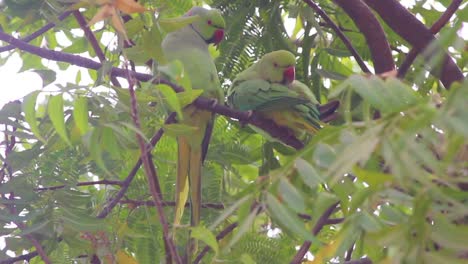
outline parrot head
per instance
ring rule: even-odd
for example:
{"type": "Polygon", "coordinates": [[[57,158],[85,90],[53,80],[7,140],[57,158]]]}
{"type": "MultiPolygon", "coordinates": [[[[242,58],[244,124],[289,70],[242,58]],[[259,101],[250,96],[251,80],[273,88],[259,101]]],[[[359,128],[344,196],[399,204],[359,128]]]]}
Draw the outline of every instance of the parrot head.
{"type": "Polygon", "coordinates": [[[271,52],[263,56],[258,63],[260,74],[262,78],[270,82],[275,83],[281,83],[287,85],[291,83],[295,80],[295,56],[291,52],[284,50],[279,50],[277,51],[271,52]]]}
{"type": "Polygon", "coordinates": [[[219,10],[215,9],[208,10],[202,7],[194,7],[188,11],[185,16],[195,16],[197,15],[201,18],[191,24],[192,27],[205,42],[209,44],[212,43],[216,45],[218,44],[223,40],[224,36],[225,22],[219,10]]]}

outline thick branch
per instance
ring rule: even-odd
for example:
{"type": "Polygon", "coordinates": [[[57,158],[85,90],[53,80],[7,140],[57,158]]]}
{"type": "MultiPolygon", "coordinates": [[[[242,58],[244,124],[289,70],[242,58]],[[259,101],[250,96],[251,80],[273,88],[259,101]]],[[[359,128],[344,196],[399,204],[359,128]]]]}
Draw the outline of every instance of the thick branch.
{"type": "Polygon", "coordinates": [[[367,43],[370,50],[375,69],[375,73],[378,74],[394,70],[395,66],[391,52],[390,46],[387,40],[384,30],[377,19],[366,4],[360,0],[334,0],[334,2],[342,8],[350,17],[366,38],[367,43]]]}
{"type": "MultiPolygon", "coordinates": [[[[254,113],[251,117],[245,112],[237,111],[219,104],[214,105],[212,100],[203,97],[199,97],[192,103],[199,108],[207,110],[236,119],[244,123],[249,123],[254,125],[269,133],[272,136],[279,139],[284,143],[294,148],[299,149],[303,148],[303,143],[299,140],[286,128],[278,126],[269,120],[260,117],[254,113]]],[[[43,58],[56,61],[65,62],[78,66],[90,69],[99,70],[102,66],[102,64],[93,60],[79,56],[51,50],[41,48],[31,45],[2,32],[0,32],[0,40],[5,41],[14,45],[18,48],[43,58]]],[[[183,88],[169,81],[163,79],[155,78],[152,75],[141,73],[131,71],[131,74],[139,81],[166,84],[172,87],[177,92],[183,91],[183,88]]],[[[127,74],[126,70],[113,67],[110,72],[111,75],[125,77],[127,74]]]]}
{"type": "Polygon", "coordinates": [[[352,45],[350,41],[346,36],[341,30],[324,11],[316,4],[313,1],[309,0],[302,0],[310,7],[322,17],[325,21],[336,33],[339,38],[340,38],[351,53],[355,59],[358,64],[361,68],[363,72],[370,73],[370,71],[367,67],[357,51],[352,45]]]}
{"type": "MultiPolygon", "coordinates": [[[[452,2],[446,10],[442,15],[433,25],[430,30],[433,35],[437,34],[449,21],[452,16],[458,9],[462,1],[463,0],[453,0],[452,2]]],[[[403,78],[413,62],[417,56],[421,51],[419,48],[413,47],[407,55],[405,59],[401,65],[398,70],[398,77],[403,78]]]]}
{"type": "MultiPolygon", "coordinates": [[[[373,8],[394,31],[416,48],[422,50],[430,44],[435,38],[429,29],[423,24],[403,6],[396,0],[388,0],[384,1],[378,0],[364,0],[369,6],[373,8]]],[[[431,73],[436,76],[439,77],[444,86],[448,89],[453,82],[457,81],[461,81],[464,77],[461,71],[454,61],[446,53],[444,56],[441,71],[437,68],[432,70],[431,73]]]]}

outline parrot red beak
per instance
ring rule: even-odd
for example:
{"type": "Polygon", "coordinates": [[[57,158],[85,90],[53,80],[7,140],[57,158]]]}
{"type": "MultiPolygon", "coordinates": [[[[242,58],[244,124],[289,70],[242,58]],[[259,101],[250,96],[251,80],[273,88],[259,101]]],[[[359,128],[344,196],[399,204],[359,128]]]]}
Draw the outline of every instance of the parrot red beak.
{"type": "Polygon", "coordinates": [[[283,73],[283,81],[286,83],[284,84],[288,84],[292,83],[295,79],[295,68],[294,66],[290,66],[286,68],[283,73]]]}
{"type": "Polygon", "coordinates": [[[211,41],[216,47],[224,38],[224,30],[222,29],[217,29],[214,33],[213,37],[212,37],[211,41]]]}

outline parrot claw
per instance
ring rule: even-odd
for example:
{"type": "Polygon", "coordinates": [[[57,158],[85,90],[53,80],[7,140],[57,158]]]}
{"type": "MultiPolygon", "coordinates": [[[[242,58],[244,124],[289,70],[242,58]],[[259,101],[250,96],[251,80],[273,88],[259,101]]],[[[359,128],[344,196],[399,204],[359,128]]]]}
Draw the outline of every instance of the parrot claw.
{"type": "Polygon", "coordinates": [[[211,104],[211,106],[212,108],[217,107],[215,106],[219,103],[217,99],[212,99],[211,104]]]}
{"type": "Polygon", "coordinates": [[[253,114],[253,112],[254,111],[250,110],[245,112],[246,114],[246,119],[240,122],[242,128],[243,127],[250,121],[250,120],[253,114]]]}

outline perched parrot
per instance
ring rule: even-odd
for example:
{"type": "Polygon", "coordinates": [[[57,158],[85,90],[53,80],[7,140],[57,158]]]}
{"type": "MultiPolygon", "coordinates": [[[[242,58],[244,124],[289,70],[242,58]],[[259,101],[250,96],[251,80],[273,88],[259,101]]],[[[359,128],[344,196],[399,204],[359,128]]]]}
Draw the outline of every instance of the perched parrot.
{"type": "MultiPolygon", "coordinates": [[[[193,7],[184,16],[199,16],[197,20],[178,30],[167,34],[162,43],[162,47],[164,55],[168,61],[179,60],[183,63],[185,72],[189,76],[193,89],[204,89],[202,96],[212,98],[219,102],[224,102],[224,95],[217,74],[217,70],[208,50],[209,44],[218,44],[223,40],[225,24],[220,12],[214,9],[209,10],[201,7],[193,7]]],[[[202,147],[207,128],[214,120],[213,113],[199,109],[190,105],[183,110],[183,120],[178,120],[179,123],[198,128],[193,134],[177,136],[178,148],[178,159],[176,185],[176,201],[174,225],[180,224],[186,202],[188,198],[190,184],[191,204],[191,226],[198,225],[200,220],[201,200],[202,147]]]]}
{"type": "Polygon", "coordinates": [[[266,54],[258,61],[244,71],[237,75],[228,91],[228,104],[235,109],[243,111],[255,111],[265,118],[272,120],[277,124],[291,129],[297,137],[301,137],[305,132],[311,135],[315,134],[321,127],[320,117],[320,113],[318,109],[318,102],[308,87],[295,79],[295,56],[289,52],[284,50],[280,50],[266,54]]]}

